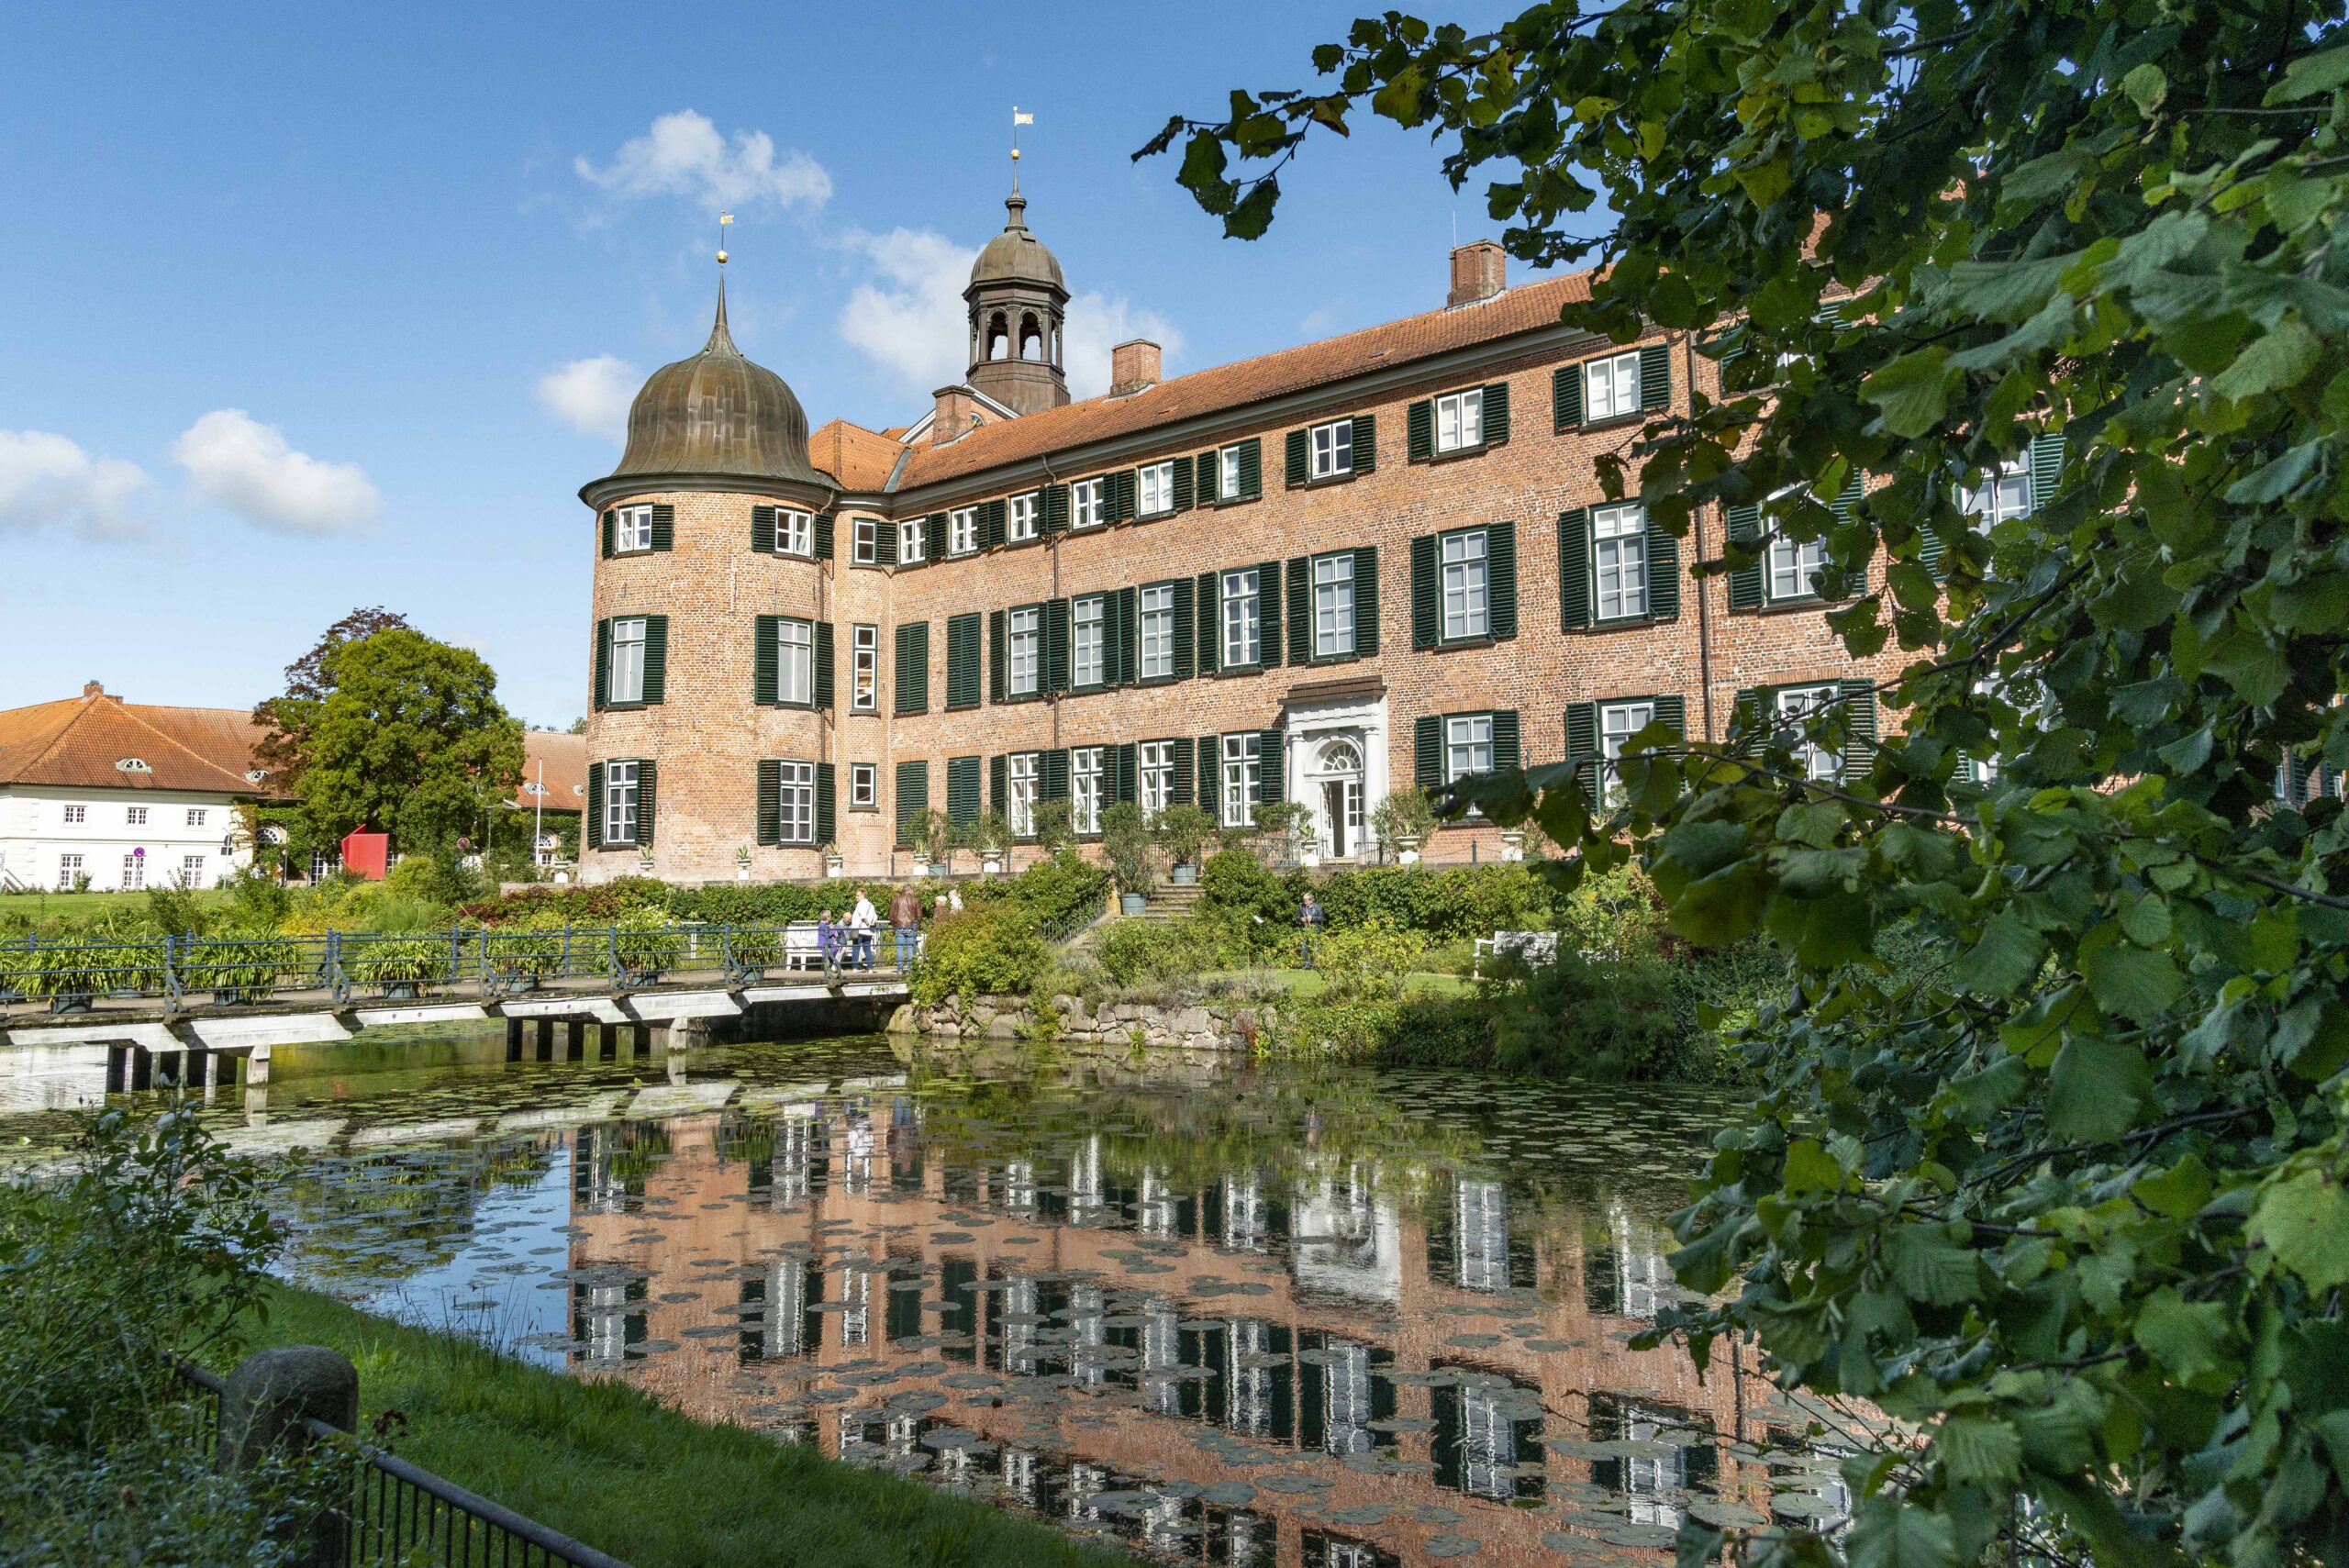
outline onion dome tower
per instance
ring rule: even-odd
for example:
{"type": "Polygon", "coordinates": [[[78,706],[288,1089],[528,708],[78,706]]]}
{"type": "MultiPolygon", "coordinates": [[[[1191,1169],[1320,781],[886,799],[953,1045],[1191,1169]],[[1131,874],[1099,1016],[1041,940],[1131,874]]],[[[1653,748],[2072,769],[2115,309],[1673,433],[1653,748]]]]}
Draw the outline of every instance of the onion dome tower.
{"type": "Polygon", "coordinates": [[[1058,260],[1024,223],[1026,202],[1015,183],[1007,206],[1008,224],[979,253],[964,293],[970,328],[971,359],[968,385],[1023,415],[1066,405],[1071,401],[1064,376],[1064,316],[1069,295],[1058,260]]]}

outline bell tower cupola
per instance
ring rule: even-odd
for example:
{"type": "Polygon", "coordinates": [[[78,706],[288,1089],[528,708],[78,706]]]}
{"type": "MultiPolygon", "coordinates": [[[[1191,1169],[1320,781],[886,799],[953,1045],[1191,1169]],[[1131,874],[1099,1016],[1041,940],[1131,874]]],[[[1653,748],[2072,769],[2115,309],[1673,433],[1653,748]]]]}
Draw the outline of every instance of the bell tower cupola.
{"type": "Polygon", "coordinates": [[[1059,261],[1025,224],[1026,201],[1015,183],[1007,206],[1008,224],[980,252],[964,292],[969,315],[970,386],[1022,415],[1067,405],[1071,400],[1064,374],[1064,316],[1069,295],[1059,261]]]}

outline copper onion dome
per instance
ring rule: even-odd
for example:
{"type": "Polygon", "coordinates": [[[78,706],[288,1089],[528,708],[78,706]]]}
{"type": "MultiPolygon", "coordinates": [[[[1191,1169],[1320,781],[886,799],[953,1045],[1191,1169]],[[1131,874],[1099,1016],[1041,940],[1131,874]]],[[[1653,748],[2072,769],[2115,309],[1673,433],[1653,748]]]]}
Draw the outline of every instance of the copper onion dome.
{"type": "Polygon", "coordinates": [[[625,452],[609,478],[587,486],[583,494],[607,493],[614,480],[653,478],[783,481],[821,484],[808,457],[807,416],[794,393],[778,374],[746,359],[729,336],[722,278],[715,319],[708,341],[698,354],[662,367],[649,377],[630,407],[625,452]]]}
{"type": "Polygon", "coordinates": [[[1008,222],[1004,231],[985,244],[974,265],[970,280],[972,285],[1000,282],[1024,282],[1040,284],[1066,294],[1063,271],[1055,256],[1027,227],[1024,220],[1025,199],[1016,188],[1007,200],[1008,222]]]}

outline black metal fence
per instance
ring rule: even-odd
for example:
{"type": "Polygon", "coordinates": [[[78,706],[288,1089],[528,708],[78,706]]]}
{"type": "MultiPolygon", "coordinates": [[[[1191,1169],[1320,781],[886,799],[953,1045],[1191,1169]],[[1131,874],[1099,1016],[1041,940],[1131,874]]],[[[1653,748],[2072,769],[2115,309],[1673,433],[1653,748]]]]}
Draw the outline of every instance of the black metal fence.
{"type": "MultiPolygon", "coordinates": [[[[343,1516],[349,1568],[412,1568],[436,1563],[447,1568],[628,1568],[628,1564],[393,1455],[321,1420],[306,1422],[314,1439],[352,1446],[360,1462],[343,1516]]],[[[208,1449],[217,1452],[223,1379],[201,1367],[180,1361],[179,1373],[210,1411],[199,1426],[208,1449]]]]}

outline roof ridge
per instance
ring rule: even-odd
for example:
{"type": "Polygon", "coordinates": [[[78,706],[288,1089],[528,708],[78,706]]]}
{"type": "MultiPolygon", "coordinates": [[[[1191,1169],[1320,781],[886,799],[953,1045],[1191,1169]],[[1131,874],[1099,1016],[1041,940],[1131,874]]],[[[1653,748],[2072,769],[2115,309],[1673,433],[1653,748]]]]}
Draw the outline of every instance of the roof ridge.
{"type": "MultiPolygon", "coordinates": [[[[129,720],[208,770],[225,776],[236,777],[239,784],[250,787],[252,782],[239,775],[233,775],[211,760],[148,720],[130,711],[133,706],[113,699],[117,708],[129,720]]],[[[234,709],[214,709],[215,712],[234,712],[234,709]]],[[[146,706],[159,706],[163,705],[139,705],[146,706]]]]}

